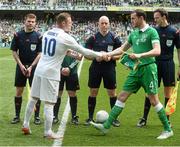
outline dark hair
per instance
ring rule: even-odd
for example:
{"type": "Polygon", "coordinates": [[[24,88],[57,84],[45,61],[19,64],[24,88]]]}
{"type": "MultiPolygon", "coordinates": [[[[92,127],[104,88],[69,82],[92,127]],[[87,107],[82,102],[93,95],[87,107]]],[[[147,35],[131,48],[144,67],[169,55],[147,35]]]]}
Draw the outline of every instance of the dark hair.
{"type": "Polygon", "coordinates": [[[64,12],[59,14],[56,16],[56,19],[57,23],[63,23],[61,22],[68,20],[66,19],[72,16],[68,13],[66,12],[64,12]]]}
{"type": "Polygon", "coordinates": [[[140,17],[142,16],[144,19],[145,21],[147,16],[145,11],[141,9],[137,9],[133,11],[132,11],[131,15],[132,13],[136,13],[137,16],[140,17]]]}
{"type": "Polygon", "coordinates": [[[165,9],[161,8],[159,8],[155,10],[154,13],[158,12],[158,14],[159,12],[161,16],[166,16],[167,20],[168,18],[168,13],[165,9]]]}
{"type": "Polygon", "coordinates": [[[28,18],[35,19],[36,21],[37,18],[35,14],[31,13],[27,14],[26,14],[24,18],[26,20],[28,18]]]}

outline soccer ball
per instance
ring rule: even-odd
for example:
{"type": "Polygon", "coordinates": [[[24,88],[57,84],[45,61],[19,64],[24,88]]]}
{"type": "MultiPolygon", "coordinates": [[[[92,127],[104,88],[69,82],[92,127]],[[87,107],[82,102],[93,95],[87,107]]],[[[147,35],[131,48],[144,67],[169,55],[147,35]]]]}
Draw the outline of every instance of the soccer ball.
{"type": "Polygon", "coordinates": [[[101,110],[97,112],[96,115],[96,122],[99,123],[103,123],[108,119],[109,115],[105,110],[101,110]]]}

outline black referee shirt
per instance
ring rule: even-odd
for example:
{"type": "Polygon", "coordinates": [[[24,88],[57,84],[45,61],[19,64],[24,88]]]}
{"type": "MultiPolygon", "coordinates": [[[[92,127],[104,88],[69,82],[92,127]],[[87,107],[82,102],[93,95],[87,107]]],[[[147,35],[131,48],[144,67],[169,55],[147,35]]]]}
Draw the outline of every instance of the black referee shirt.
{"type": "MultiPolygon", "coordinates": [[[[101,33],[99,32],[95,34],[96,35],[90,37],[86,42],[85,47],[93,50],[96,51],[100,52],[101,51],[109,52],[121,46],[122,44],[121,40],[120,39],[120,38],[115,36],[114,33],[113,33],[109,31],[107,35],[105,36],[101,35],[101,33]]],[[[111,60],[108,62],[103,61],[101,62],[100,63],[95,60],[93,60],[93,64],[99,64],[104,65],[111,64],[115,64],[115,61],[111,60]]]]}
{"type": "Polygon", "coordinates": [[[14,37],[11,44],[11,48],[10,49],[14,51],[18,52],[19,56],[20,59],[23,64],[31,64],[33,62],[37,55],[37,53],[41,52],[42,44],[41,37],[40,33],[36,32],[37,31],[30,32],[26,32],[23,30],[14,34],[14,37]]]}
{"type": "Polygon", "coordinates": [[[180,37],[179,33],[176,29],[169,25],[165,27],[157,27],[156,29],[158,33],[160,38],[161,52],[160,56],[156,57],[156,60],[166,60],[173,59],[174,47],[175,47],[175,45],[178,50],[180,47],[180,37]]]}

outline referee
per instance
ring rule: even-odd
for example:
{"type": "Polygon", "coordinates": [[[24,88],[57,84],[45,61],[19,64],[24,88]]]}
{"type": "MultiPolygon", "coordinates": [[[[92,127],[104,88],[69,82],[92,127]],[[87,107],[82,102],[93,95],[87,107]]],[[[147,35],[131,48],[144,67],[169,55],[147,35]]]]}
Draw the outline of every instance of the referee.
{"type": "MultiPolygon", "coordinates": [[[[17,64],[16,68],[15,79],[16,94],[14,98],[15,112],[15,116],[11,122],[11,124],[15,124],[20,122],[20,115],[22,100],[22,96],[27,79],[29,80],[29,85],[31,86],[34,73],[36,65],[39,60],[41,52],[41,36],[38,32],[34,31],[34,30],[36,23],[36,15],[35,15],[31,13],[25,16],[24,25],[24,29],[14,34],[14,37],[12,41],[11,48],[13,56],[17,64]]],[[[42,123],[40,121],[39,115],[40,107],[40,101],[38,101],[36,105],[34,123],[38,125],[38,124],[42,123]]]]}
{"type": "MultiPolygon", "coordinates": [[[[85,121],[85,125],[89,125],[91,120],[92,122],[93,120],[93,116],[96,104],[96,99],[101,82],[102,78],[104,83],[104,89],[105,87],[110,98],[110,104],[111,108],[113,107],[116,101],[117,97],[115,90],[116,88],[116,72],[115,68],[116,66],[116,62],[115,60],[119,59],[119,56],[115,56],[109,61],[108,62],[100,60],[93,60],[91,66],[90,64],[89,73],[89,78],[88,85],[90,89],[90,94],[88,98],[88,108],[89,116],[87,120],[85,121]]],[[[95,51],[102,52],[110,52],[116,48],[120,47],[122,43],[121,42],[119,38],[120,37],[115,36],[115,34],[109,31],[110,25],[109,18],[106,16],[101,16],[98,23],[99,31],[95,35],[90,37],[86,42],[85,46],[95,51]]],[[[120,122],[116,119],[113,123],[113,125],[117,127],[120,126],[120,122]]]]}

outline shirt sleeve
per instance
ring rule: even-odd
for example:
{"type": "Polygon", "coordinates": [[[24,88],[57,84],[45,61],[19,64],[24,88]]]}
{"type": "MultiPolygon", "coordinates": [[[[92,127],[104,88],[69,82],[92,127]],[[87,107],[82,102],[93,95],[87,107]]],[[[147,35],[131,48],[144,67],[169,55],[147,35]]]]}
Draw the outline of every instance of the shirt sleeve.
{"type": "Polygon", "coordinates": [[[37,46],[38,52],[42,52],[42,37],[39,33],[38,40],[38,48],[37,46]]]}
{"type": "Polygon", "coordinates": [[[12,40],[10,50],[15,51],[19,50],[18,49],[17,43],[18,35],[17,33],[14,33],[14,36],[12,40]]]}
{"type": "Polygon", "coordinates": [[[157,31],[153,28],[152,27],[151,36],[151,40],[152,44],[156,43],[160,43],[159,39],[160,41],[160,39],[157,31]]]}
{"type": "Polygon", "coordinates": [[[122,42],[120,36],[115,36],[114,40],[115,42],[114,48],[116,49],[117,48],[121,46],[122,44],[122,42]]]}
{"type": "Polygon", "coordinates": [[[85,48],[93,49],[93,46],[94,36],[92,36],[88,38],[85,44],[85,48]]]}

